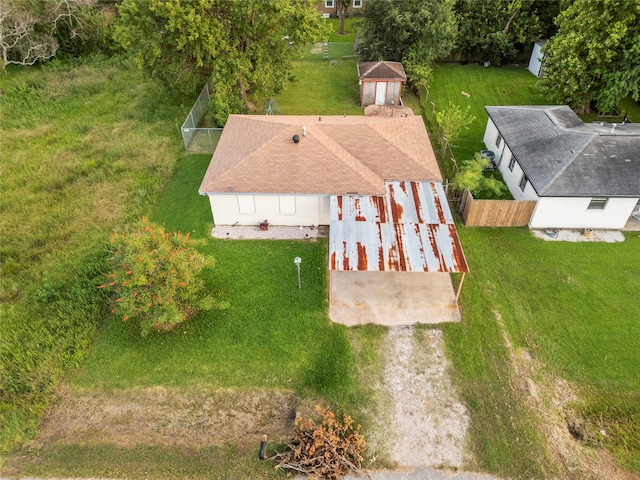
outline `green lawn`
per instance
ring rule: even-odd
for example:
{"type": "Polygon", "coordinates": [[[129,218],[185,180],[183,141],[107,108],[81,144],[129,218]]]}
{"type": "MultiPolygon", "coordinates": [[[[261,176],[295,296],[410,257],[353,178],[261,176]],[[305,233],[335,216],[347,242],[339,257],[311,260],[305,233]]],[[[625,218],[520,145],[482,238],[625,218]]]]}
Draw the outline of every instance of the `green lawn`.
{"type": "Polygon", "coordinates": [[[484,149],[483,138],[488,118],[484,107],[496,105],[532,105],[547,104],[537,85],[537,79],[524,67],[486,67],[473,63],[463,65],[456,63],[442,63],[435,66],[432,84],[429,89],[428,107],[432,101],[437,111],[445,109],[450,102],[459,105],[463,108],[470,107],[470,114],[476,118],[469,128],[461,133],[460,137],[453,142],[453,151],[458,161],[472,158],[474,153],[484,149]],[[469,98],[462,94],[463,91],[470,94],[469,98]]]}
{"type": "MultiPolygon", "coordinates": [[[[230,309],[202,314],[174,332],[141,337],[137,328],[127,323],[110,320],[97,340],[87,361],[72,381],[74,385],[86,388],[127,388],[157,385],[179,386],[291,388],[309,396],[323,397],[345,406],[355,405],[357,388],[353,381],[353,358],[344,327],[331,324],[327,316],[326,242],[250,241],[231,241],[210,239],[203,252],[216,258],[216,267],[206,275],[208,287],[215,295],[231,304],[230,309]],[[292,259],[298,255],[303,259],[302,274],[304,288],[298,290],[296,270],[292,259]]],[[[197,188],[209,162],[207,155],[184,155],[152,218],[172,230],[195,231],[195,237],[207,238],[212,221],[207,199],[198,195],[197,188]]]]}
{"type": "MultiPolygon", "coordinates": [[[[544,459],[544,452],[523,446],[523,439],[536,439],[535,428],[522,405],[518,414],[518,401],[508,383],[506,350],[497,327],[494,312],[499,313],[515,346],[525,348],[553,374],[569,381],[576,386],[586,403],[585,411],[594,407],[626,433],[610,441],[620,442],[625,434],[638,435],[638,419],[640,415],[640,326],[640,305],[637,301],[640,279],[637,273],[640,266],[640,237],[628,234],[624,243],[597,243],[546,242],[534,238],[527,229],[474,229],[459,227],[459,232],[472,273],[467,276],[461,299],[463,323],[445,327],[447,343],[464,396],[472,410],[472,428],[474,441],[482,466],[503,474],[519,472],[524,479],[534,475],[539,458],[544,459]],[[621,408],[617,411],[607,412],[602,403],[621,408]],[[521,464],[527,459],[530,465],[523,470],[521,464]]],[[[626,445],[609,445],[624,466],[640,470],[638,443],[626,440],[626,445]]]]}
{"type": "Polygon", "coordinates": [[[353,59],[322,60],[322,54],[314,54],[319,58],[302,60],[294,62],[290,83],[282,93],[275,98],[284,115],[313,115],[317,114],[332,115],[364,115],[364,110],[359,105],[359,90],[357,70],[357,61],[353,59]]]}

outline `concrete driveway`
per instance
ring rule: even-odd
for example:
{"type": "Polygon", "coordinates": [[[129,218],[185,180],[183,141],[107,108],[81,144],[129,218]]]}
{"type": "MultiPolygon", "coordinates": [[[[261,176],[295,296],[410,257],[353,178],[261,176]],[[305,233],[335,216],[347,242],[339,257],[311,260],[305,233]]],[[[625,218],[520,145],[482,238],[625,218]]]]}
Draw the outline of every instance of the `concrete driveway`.
{"type": "Polygon", "coordinates": [[[331,276],[331,297],[329,314],[332,321],[350,326],[372,323],[389,326],[400,325],[409,325],[417,323],[436,323],[460,321],[460,313],[455,301],[455,294],[449,274],[436,272],[379,272],[357,271],[332,271],[331,276]]]}

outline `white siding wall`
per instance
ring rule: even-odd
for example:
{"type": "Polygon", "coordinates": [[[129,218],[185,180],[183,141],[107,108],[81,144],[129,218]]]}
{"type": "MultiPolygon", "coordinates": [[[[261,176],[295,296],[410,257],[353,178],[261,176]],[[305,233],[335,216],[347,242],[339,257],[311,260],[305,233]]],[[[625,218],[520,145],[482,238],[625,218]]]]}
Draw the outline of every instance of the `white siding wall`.
{"type": "Polygon", "coordinates": [[[491,119],[489,119],[487,125],[484,136],[484,142],[487,148],[495,153],[495,163],[500,165],[501,161],[501,157],[506,147],[504,141],[501,141],[500,148],[496,144],[499,134],[497,129],[493,123],[491,119]]]}
{"type": "Polygon", "coordinates": [[[301,195],[283,195],[219,194],[209,196],[214,223],[218,225],[232,225],[236,222],[240,225],[256,225],[266,220],[273,225],[297,226],[324,225],[329,225],[329,196],[301,195]]]}
{"type": "Polygon", "coordinates": [[[609,198],[604,209],[587,209],[592,198],[588,197],[573,198],[569,197],[540,197],[530,223],[530,228],[567,228],[622,229],[630,216],[638,200],[637,198],[609,198]]]}
{"type": "Polygon", "coordinates": [[[540,77],[541,70],[541,66],[543,55],[541,50],[543,45],[538,42],[534,44],[528,67],[528,70],[537,77],[540,77]]]}

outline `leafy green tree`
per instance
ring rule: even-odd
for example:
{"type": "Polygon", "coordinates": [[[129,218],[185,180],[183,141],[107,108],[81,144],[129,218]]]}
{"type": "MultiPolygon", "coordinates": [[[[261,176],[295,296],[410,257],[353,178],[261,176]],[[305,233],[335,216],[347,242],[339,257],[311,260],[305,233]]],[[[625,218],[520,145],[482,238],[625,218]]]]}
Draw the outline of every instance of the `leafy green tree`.
{"type": "Polygon", "coordinates": [[[455,7],[459,25],[459,47],[463,54],[467,58],[479,56],[484,61],[497,65],[515,56],[519,50],[529,47],[531,43],[554,32],[553,25],[553,20],[559,12],[559,0],[457,0],[455,7]]]}
{"type": "Polygon", "coordinates": [[[506,185],[502,182],[495,178],[484,174],[485,170],[490,166],[490,160],[481,156],[480,153],[476,153],[473,159],[468,160],[461,162],[460,169],[453,181],[453,187],[462,190],[467,190],[476,195],[483,191],[489,191],[499,197],[506,189],[506,185]]]}
{"type": "Polygon", "coordinates": [[[449,55],[455,44],[457,25],[453,10],[454,0],[429,1],[415,0],[368,0],[364,5],[362,15],[363,40],[361,46],[361,55],[368,60],[379,60],[402,61],[409,77],[413,83],[412,75],[417,78],[417,83],[424,83],[430,73],[420,69],[425,66],[429,66],[435,59],[449,55]]]}
{"type": "Polygon", "coordinates": [[[204,294],[204,283],[200,276],[202,269],[215,265],[212,257],[200,254],[195,248],[199,242],[190,238],[188,234],[165,232],[164,228],[142,218],[131,231],[115,232],[110,237],[110,271],[105,275],[108,280],[97,288],[106,288],[111,294],[111,312],[125,321],[137,321],[140,325],[144,336],[154,330],[168,330],[185,321],[195,313],[215,307],[224,308],[224,303],[217,301],[210,295],[204,294]]]}
{"type": "Polygon", "coordinates": [[[557,18],[558,32],[544,47],[543,67],[545,75],[542,84],[547,93],[554,102],[568,105],[580,112],[589,113],[593,100],[599,113],[608,113],[614,110],[621,99],[630,95],[637,101],[640,95],[640,2],[636,0],[577,0],[565,9],[557,18]]]}
{"type": "Polygon", "coordinates": [[[231,91],[249,107],[252,101],[263,100],[281,91],[287,81],[292,59],[300,54],[300,46],[327,37],[329,26],[313,6],[313,0],[172,0],[124,0],[119,7],[120,22],[114,34],[116,40],[132,54],[141,67],[178,93],[193,95],[210,77],[214,88],[228,97],[227,92],[231,91]]]}
{"type": "Polygon", "coordinates": [[[442,135],[447,138],[448,141],[452,142],[458,137],[463,130],[468,129],[475,119],[475,116],[471,115],[471,106],[467,105],[464,109],[450,101],[449,100],[447,108],[436,113],[436,120],[442,131],[442,135]]]}

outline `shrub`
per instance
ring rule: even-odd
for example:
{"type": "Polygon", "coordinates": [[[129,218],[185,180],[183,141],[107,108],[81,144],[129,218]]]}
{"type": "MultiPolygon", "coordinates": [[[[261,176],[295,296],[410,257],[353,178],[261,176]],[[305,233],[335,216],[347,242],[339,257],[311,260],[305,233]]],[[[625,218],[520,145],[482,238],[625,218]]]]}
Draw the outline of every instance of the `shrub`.
{"type": "Polygon", "coordinates": [[[366,444],[363,436],[359,433],[360,425],[355,426],[350,416],[344,414],[342,423],[338,420],[333,412],[317,405],[315,409],[319,414],[321,419],[321,423],[317,423],[311,418],[304,419],[297,417],[294,426],[294,436],[285,452],[276,454],[272,459],[280,460],[276,468],[283,469],[289,469],[308,474],[312,477],[333,480],[339,479],[341,475],[353,473],[360,475],[364,451],[366,444]]]}
{"type": "Polygon", "coordinates": [[[123,321],[133,320],[139,322],[144,336],[153,330],[162,331],[170,330],[199,311],[225,306],[214,300],[212,296],[203,294],[204,282],[199,275],[203,268],[215,265],[213,257],[205,257],[194,248],[204,240],[197,241],[179,232],[167,233],[162,226],[156,225],[143,216],[130,232],[113,232],[110,238],[111,252],[109,273],[105,274],[108,280],[97,288],[107,288],[111,295],[111,312],[121,317],[123,321]]]}

